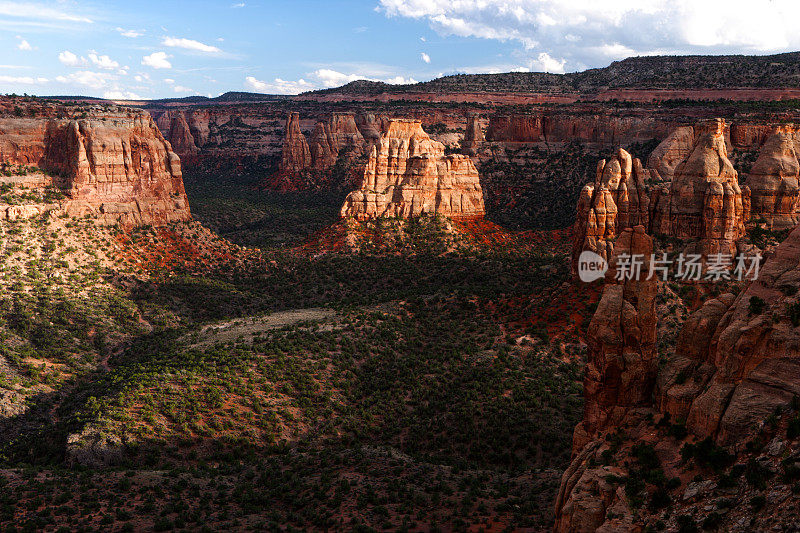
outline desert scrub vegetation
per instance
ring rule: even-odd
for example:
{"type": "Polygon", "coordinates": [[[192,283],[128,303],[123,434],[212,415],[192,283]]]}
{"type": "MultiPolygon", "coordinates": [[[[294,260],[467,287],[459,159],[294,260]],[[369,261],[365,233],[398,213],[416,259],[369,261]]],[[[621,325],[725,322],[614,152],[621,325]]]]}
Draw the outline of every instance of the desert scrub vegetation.
{"type": "MultiPolygon", "coordinates": [[[[97,227],[92,219],[63,218],[57,214],[0,225],[0,372],[0,393],[20,398],[13,415],[0,419],[0,486],[0,524],[50,529],[197,529],[205,525],[213,529],[388,529],[492,527],[548,527],[560,469],[569,460],[569,439],[580,412],[580,353],[569,356],[545,333],[529,339],[527,315],[538,313],[568,277],[563,253],[552,254],[550,244],[500,247],[475,246],[450,252],[426,243],[438,229],[436,220],[417,221],[405,230],[412,255],[367,247],[357,254],[245,249],[220,240],[197,223],[158,228],[97,227]],[[252,316],[323,307],[326,318],[230,337],[214,336],[215,326],[244,327],[252,316]]],[[[263,222],[267,232],[278,231],[277,217],[263,222]]],[[[307,230],[295,227],[286,231],[298,236],[307,230]]]]}

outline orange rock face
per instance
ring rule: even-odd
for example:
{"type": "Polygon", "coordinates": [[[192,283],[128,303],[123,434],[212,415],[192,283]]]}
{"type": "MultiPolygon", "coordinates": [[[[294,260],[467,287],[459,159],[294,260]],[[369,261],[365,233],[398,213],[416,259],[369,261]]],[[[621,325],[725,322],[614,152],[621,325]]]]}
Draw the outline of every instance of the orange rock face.
{"type": "Polygon", "coordinates": [[[575,428],[573,439],[573,460],[563,475],[555,504],[555,532],[635,531],[623,487],[608,482],[609,476],[621,476],[626,473],[619,466],[598,466],[596,458],[609,446],[599,435],[601,431],[619,424],[636,408],[649,406],[656,372],[656,320],[655,303],[658,283],[656,279],[646,280],[653,243],[642,225],[622,230],[618,238],[601,299],[587,331],[588,357],[584,380],[584,418],[575,428]],[[642,257],[642,270],[645,274],[639,279],[615,279],[623,255],[642,257]]]}
{"type": "Polygon", "coordinates": [[[345,113],[334,113],[329,120],[318,121],[309,143],[311,155],[311,167],[316,170],[321,171],[332,167],[336,162],[342,150],[348,150],[352,153],[359,154],[363,152],[366,144],[364,139],[356,124],[354,115],[345,113]]]}
{"type": "Polygon", "coordinates": [[[748,190],[743,192],[739,186],[737,173],[727,156],[725,137],[725,120],[715,119],[698,124],[694,129],[695,137],[690,156],[676,167],[670,191],[670,235],[682,239],[700,240],[700,252],[704,254],[721,253],[735,254],[736,248],[735,241],[745,235],[745,223],[749,214],[745,212],[745,205],[749,203],[748,190]]]}
{"type": "Polygon", "coordinates": [[[102,222],[130,224],[160,224],[191,219],[189,208],[183,185],[180,161],[147,112],[107,112],[98,110],[91,118],[71,119],[46,118],[0,118],[0,160],[7,163],[33,165],[55,174],[49,181],[65,191],[70,199],[66,207],[69,212],[76,214],[95,214],[102,222]]]}
{"type": "Polygon", "coordinates": [[[648,158],[647,167],[656,171],[659,177],[664,180],[671,181],[673,177],[676,167],[682,162],[687,159],[691,152],[694,144],[694,128],[690,126],[684,126],[678,128],[674,131],[656,147],[648,158]]]}
{"type": "Polygon", "coordinates": [[[469,157],[462,155],[444,155],[444,145],[431,139],[423,130],[419,120],[390,120],[377,146],[373,146],[360,188],[348,195],[340,213],[342,217],[353,217],[360,220],[371,219],[385,216],[406,218],[423,214],[438,214],[450,217],[484,216],[484,203],[477,170],[469,157]]]}
{"type": "Polygon", "coordinates": [[[800,331],[796,326],[800,312],[800,297],[791,288],[800,285],[800,229],[795,229],[786,240],[777,247],[773,256],[766,262],[757,280],[738,296],[724,295],[705,304],[685,325],[675,353],[659,376],[657,397],[662,409],[674,416],[684,417],[691,432],[700,437],[712,436],[720,445],[743,443],[758,429],[758,425],[778,408],[787,407],[795,395],[800,394],[800,331]],[[763,312],[753,313],[750,302],[755,296],[767,303],[763,312]]]}
{"type": "Polygon", "coordinates": [[[612,256],[614,239],[624,229],[639,225],[648,226],[650,201],[647,195],[644,183],[646,172],[638,159],[634,159],[627,151],[620,149],[609,161],[601,160],[598,164],[595,182],[584,187],[580,194],[573,236],[572,266],[574,274],[577,269],[577,258],[583,250],[591,250],[607,260],[612,256]]]}
{"type": "Polygon", "coordinates": [[[589,349],[584,384],[585,409],[583,421],[576,427],[572,448],[576,453],[595,436],[598,431],[621,420],[630,407],[648,405],[655,376],[654,364],[656,333],[655,299],[657,292],[657,279],[646,279],[653,247],[652,239],[645,233],[643,225],[623,229],[618,238],[606,278],[607,282],[595,314],[588,328],[587,341],[589,349]],[[620,266],[619,259],[623,255],[640,257],[642,276],[619,280],[615,279],[620,266]]]}
{"type": "Polygon", "coordinates": [[[462,150],[465,155],[475,156],[484,143],[485,139],[480,123],[479,116],[474,115],[469,118],[462,145],[462,150]]]}
{"type": "Polygon", "coordinates": [[[297,173],[311,167],[312,163],[311,153],[305,137],[300,129],[299,120],[299,113],[293,112],[288,115],[286,122],[286,131],[283,145],[280,169],[281,173],[297,173]]]}
{"type": "Polygon", "coordinates": [[[795,226],[800,220],[800,165],[796,148],[797,128],[792,125],[781,125],[772,128],[747,178],[747,184],[751,192],[751,219],[763,219],[769,228],[778,230],[795,226]]]}

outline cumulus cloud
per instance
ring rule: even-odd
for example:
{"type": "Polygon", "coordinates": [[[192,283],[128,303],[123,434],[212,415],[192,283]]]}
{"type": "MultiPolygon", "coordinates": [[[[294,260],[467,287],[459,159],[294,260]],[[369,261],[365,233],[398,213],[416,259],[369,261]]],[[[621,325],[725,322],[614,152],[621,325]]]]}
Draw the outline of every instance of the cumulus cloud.
{"type": "Polygon", "coordinates": [[[701,3],[694,0],[611,0],[600,2],[593,0],[470,0],[379,0],[379,10],[389,17],[401,17],[424,20],[439,34],[488,39],[520,43],[519,55],[529,60],[531,68],[560,72],[564,70],[606,65],[609,61],[633,55],[700,53],[768,53],[800,49],[800,33],[796,29],[796,20],[800,19],[800,3],[795,0],[707,0],[701,3]]]}
{"type": "Polygon", "coordinates": [[[59,61],[64,65],[70,67],[84,67],[88,66],[88,61],[85,57],[80,57],[70,51],[61,51],[58,56],[59,61]]]}
{"type": "Polygon", "coordinates": [[[401,84],[416,83],[416,80],[398,75],[378,78],[370,75],[358,73],[345,73],[331,69],[323,68],[311,72],[304,78],[292,81],[276,78],[272,82],[259,80],[251,76],[247,76],[245,80],[245,87],[260,92],[274,94],[297,94],[302,92],[326,88],[335,88],[353,81],[359,80],[380,81],[392,84],[401,84]]]}
{"type": "Polygon", "coordinates": [[[136,93],[121,89],[117,88],[103,92],[103,98],[111,100],[141,100],[144,98],[136,93]]]}
{"type": "Polygon", "coordinates": [[[117,69],[119,67],[119,63],[113,60],[107,55],[99,55],[95,52],[92,52],[87,55],[92,64],[98,68],[109,70],[117,69]]]}
{"type": "Polygon", "coordinates": [[[120,68],[119,63],[113,60],[107,55],[101,55],[94,51],[89,51],[88,58],[79,56],[70,51],[62,51],[58,56],[59,61],[66,66],[76,68],[85,68],[91,66],[106,70],[113,70],[118,69],[120,73],[127,73],[123,72],[127,67],[120,68]]]}
{"type": "Polygon", "coordinates": [[[21,41],[17,44],[16,48],[19,50],[24,51],[31,51],[34,49],[29,43],[27,40],[23,39],[19,36],[16,37],[21,41]]]}
{"type": "Polygon", "coordinates": [[[115,75],[109,73],[89,71],[77,71],[65,76],[59,76],[55,79],[60,83],[76,86],[87,87],[93,89],[102,89],[108,86],[117,79],[115,75]]]}
{"type": "Polygon", "coordinates": [[[423,62],[428,63],[432,62],[431,61],[431,59],[429,55],[423,52],[422,54],[421,52],[420,58],[423,62]]]}
{"type": "Polygon", "coordinates": [[[136,38],[141,36],[145,33],[143,30],[125,29],[117,26],[116,30],[121,36],[129,38],[136,38]]]}
{"type": "Polygon", "coordinates": [[[277,78],[270,82],[259,80],[252,76],[247,76],[245,80],[245,87],[261,93],[276,94],[295,94],[314,89],[314,85],[302,79],[294,81],[289,81],[277,78]]]}
{"type": "Polygon", "coordinates": [[[168,60],[169,55],[162,51],[158,52],[155,52],[149,55],[143,57],[141,64],[156,69],[168,69],[172,68],[172,64],[168,60]]]}
{"type": "Polygon", "coordinates": [[[220,53],[223,51],[215,46],[205,44],[199,41],[184,38],[166,37],[162,40],[162,45],[169,47],[173,47],[193,51],[204,53],[220,53]]]}

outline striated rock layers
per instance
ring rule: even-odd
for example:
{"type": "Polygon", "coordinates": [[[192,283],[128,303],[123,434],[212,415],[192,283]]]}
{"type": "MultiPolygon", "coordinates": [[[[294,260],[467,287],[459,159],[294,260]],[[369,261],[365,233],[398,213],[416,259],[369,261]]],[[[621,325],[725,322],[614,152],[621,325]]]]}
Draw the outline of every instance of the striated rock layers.
{"type": "Polygon", "coordinates": [[[657,279],[646,279],[653,247],[652,239],[646,234],[644,226],[638,225],[632,228],[625,228],[619,235],[606,278],[607,282],[595,314],[590,322],[587,335],[588,359],[584,380],[584,418],[575,431],[573,447],[577,452],[601,429],[619,422],[630,407],[647,405],[650,400],[655,374],[654,360],[656,344],[656,326],[655,299],[657,292],[657,279]],[[641,268],[644,275],[617,281],[617,259],[621,254],[642,255],[644,262],[641,268]]]}
{"type": "Polygon", "coordinates": [[[585,250],[593,251],[608,261],[613,254],[614,240],[622,230],[639,225],[648,227],[649,211],[649,200],[645,187],[644,181],[649,175],[638,159],[634,159],[627,151],[620,149],[609,161],[602,160],[598,163],[595,183],[585,185],[580,194],[573,234],[572,269],[576,273],[578,256],[585,250]]]}
{"type": "Polygon", "coordinates": [[[362,220],[387,216],[404,218],[426,214],[438,214],[452,218],[483,216],[485,212],[481,187],[477,170],[467,155],[444,155],[444,145],[431,139],[424,131],[419,120],[406,120],[396,119],[389,121],[378,145],[373,146],[360,188],[348,195],[340,213],[343,218],[350,217],[362,220]]]}
{"type": "Polygon", "coordinates": [[[48,171],[47,183],[60,187],[68,196],[67,211],[75,215],[94,214],[104,223],[143,224],[161,224],[191,219],[183,184],[180,161],[147,112],[109,112],[97,109],[91,118],[70,119],[60,118],[0,118],[0,161],[9,164],[31,165],[48,171]]]}
{"type": "Polygon", "coordinates": [[[779,230],[795,226],[800,220],[800,165],[796,146],[797,130],[794,125],[781,125],[773,127],[747,177],[747,184],[751,192],[751,218],[755,220],[763,219],[770,229],[779,230]]]}
{"type": "Polygon", "coordinates": [[[743,191],[738,184],[738,175],[727,155],[725,139],[725,122],[722,118],[702,122],[694,128],[695,140],[691,152],[686,160],[676,167],[670,191],[670,236],[699,241],[699,252],[705,255],[716,253],[736,254],[736,241],[745,235],[745,223],[749,216],[749,189],[743,191]]]}
{"type": "MultiPolygon", "coordinates": [[[[620,150],[608,163],[600,161],[595,182],[584,187],[579,198],[573,236],[573,274],[576,269],[578,255],[585,250],[591,250],[607,259],[612,255],[614,239],[622,229],[641,224],[652,234],[671,236],[687,242],[687,251],[705,256],[718,253],[736,255],[738,240],[745,236],[745,225],[750,217],[751,192],[749,186],[739,187],[737,173],[727,156],[725,120],[715,119],[689,127],[680,127],[659,145],[649,159],[649,168],[645,168],[627,152],[620,150]],[[663,177],[671,178],[671,182],[658,181],[663,177]]],[[[754,169],[760,173],[753,178],[758,187],[758,209],[780,214],[769,218],[785,225],[793,218],[782,216],[797,203],[797,161],[790,136],[781,140],[773,136],[754,169]]]]}

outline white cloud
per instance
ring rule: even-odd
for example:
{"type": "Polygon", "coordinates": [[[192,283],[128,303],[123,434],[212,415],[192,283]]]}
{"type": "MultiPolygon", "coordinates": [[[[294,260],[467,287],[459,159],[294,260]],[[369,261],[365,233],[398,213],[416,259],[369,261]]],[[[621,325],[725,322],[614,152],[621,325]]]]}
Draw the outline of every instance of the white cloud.
{"type": "Polygon", "coordinates": [[[3,75],[0,75],[0,83],[19,84],[27,84],[29,85],[46,83],[49,81],[47,78],[41,77],[33,77],[25,76],[19,77],[3,75]]]}
{"type": "Polygon", "coordinates": [[[195,40],[183,38],[165,37],[162,41],[162,45],[169,47],[173,47],[188,50],[205,53],[220,53],[223,51],[215,46],[205,44],[195,40]]]}
{"type": "Polygon", "coordinates": [[[117,69],[119,67],[119,63],[113,60],[107,55],[98,55],[97,53],[93,52],[88,54],[88,56],[93,65],[99,68],[109,70],[117,69]]]}
{"type": "Polygon", "coordinates": [[[168,55],[164,52],[156,52],[143,57],[141,64],[145,66],[151,67],[155,69],[168,69],[172,68],[172,64],[168,60],[168,55]]]}
{"type": "Polygon", "coordinates": [[[289,81],[277,78],[271,82],[262,81],[248,75],[245,80],[245,87],[260,92],[272,94],[297,94],[303,92],[326,88],[335,88],[357,80],[381,81],[385,83],[396,84],[405,84],[416,83],[416,80],[398,75],[376,78],[370,75],[353,73],[351,74],[343,73],[332,69],[322,68],[309,73],[305,78],[293,81],[289,81]]]}
{"type": "Polygon", "coordinates": [[[0,4],[0,16],[49,21],[69,22],[92,23],[93,21],[89,18],[39,4],[33,4],[29,2],[24,2],[2,1],[0,4]]]}
{"type": "Polygon", "coordinates": [[[144,98],[136,93],[117,88],[103,92],[103,98],[111,100],[141,100],[144,98]]]}
{"type": "Polygon", "coordinates": [[[192,89],[181,85],[175,85],[173,88],[174,92],[179,93],[194,93],[196,92],[192,89]]]}
{"type": "Polygon", "coordinates": [[[87,59],[83,57],[79,57],[75,54],[70,51],[62,51],[58,56],[59,61],[66,66],[79,68],[80,67],[87,67],[89,63],[87,59]]]}
{"type": "Polygon", "coordinates": [[[306,82],[303,78],[296,81],[288,81],[277,78],[272,82],[261,81],[251,76],[247,76],[245,80],[245,87],[261,93],[276,94],[297,94],[301,92],[312,90],[316,87],[313,84],[306,82]]]}
{"type": "Polygon", "coordinates": [[[16,47],[18,50],[25,51],[32,51],[34,48],[30,45],[28,41],[18,36],[17,38],[22,40],[18,43],[16,47]]]}
{"type": "Polygon", "coordinates": [[[420,58],[423,62],[428,63],[432,62],[431,61],[431,59],[429,55],[423,52],[422,54],[421,52],[420,58]]]}
{"type": "Polygon", "coordinates": [[[379,9],[387,16],[425,20],[439,35],[451,35],[520,43],[519,54],[532,68],[559,72],[593,66],[604,66],[609,61],[633,55],[705,53],[772,53],[800,49],[800,34],[795,27],[800,15],[800,3],[796,0],[619,0],[596,1],[592,0],[379,0],[379,9]]]}
{"type": "Polygon", "coordinates": [[[104,88],[117,79],[113,74],[101,72],[87,71],[77,71],[65,76],[60,76],[56,77],[56,81],[67,85],[87,87],[93,89],[100,89],[104,88]]]}
{"type": "Polygon", "coordinates": [[[136,38],[141,36],[144,34],[144,30],[125,29],[120,27],[115,28],[120,34],[121,36],[129,38],[136,38]]]}
{"type": "Polygon", "coordinates": [[[165,78],[164,81],[167,84],[171,85],[175,83],[175,80],[170,78],[165,78]]]}
{"type": "Polygon", "coordinates": [[[241,8],[245,7],[246,4],[243,2],[238,2],[240,3],[236,3],[231,6],[233,8],[241,8]]]}

